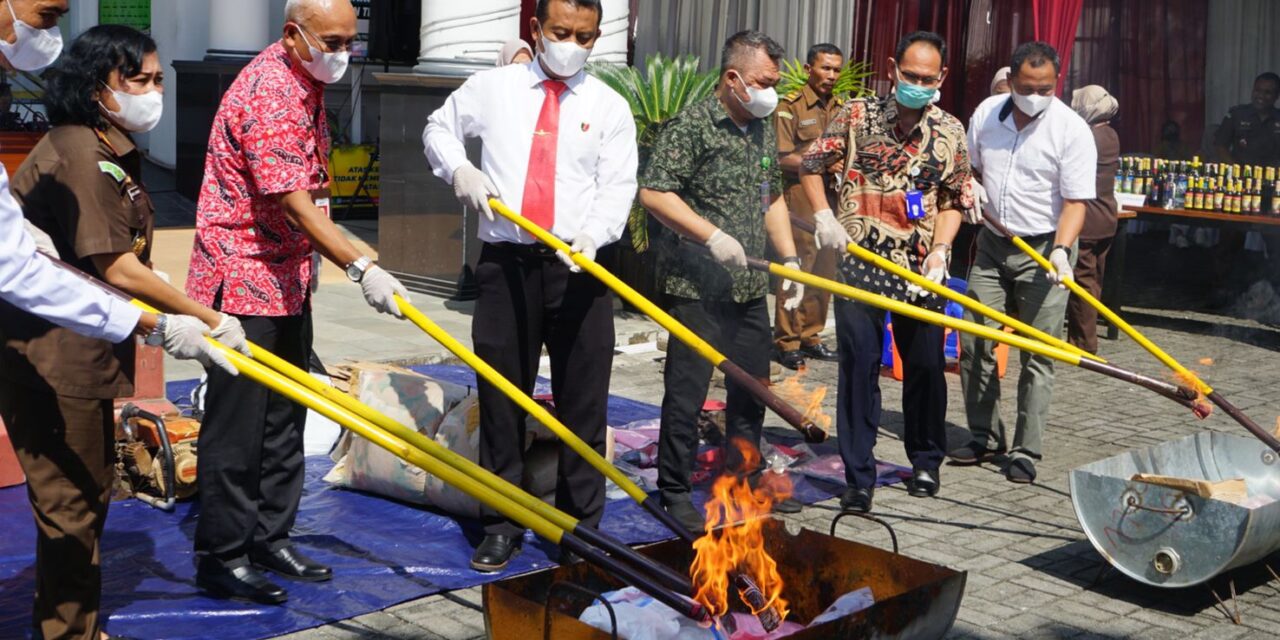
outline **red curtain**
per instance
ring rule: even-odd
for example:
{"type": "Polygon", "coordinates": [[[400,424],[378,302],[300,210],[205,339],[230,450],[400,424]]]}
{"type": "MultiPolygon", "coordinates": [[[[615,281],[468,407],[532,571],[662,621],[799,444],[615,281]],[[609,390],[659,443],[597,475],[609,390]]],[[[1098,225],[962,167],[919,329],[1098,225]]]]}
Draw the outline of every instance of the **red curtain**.
{"type": "Polygon", "coordinates": [[[1060,93],[1065,83],[1066,71],[1070,69],[1071,58],[1084,0],[1032,0],[1032,6],[1034,29],[1034,38],[1048,43],[1058,51],[1061,61],[1061,68],[1064,72],[1060,77],[1058,88],[1060,93]]]}
{"type": "Polygon", "coordinates": [[[1102,85],[1118,99],[1121,113],[1114,125],[1120,137],[1123,153],[1152,152],[1159,140],[1159,132],[1163,122],[1172,121],[1180,125],[1183,140],[1193,150],[1198,148],[1205,129],[1204,110],[1205,71],[1207,47],[1208,0],[1149,0],[1140,4],[1124,0],[1085,0],[1074,48],[1074,62],[1067,79],[1069,90],[1090,84],[1102,85]]]}

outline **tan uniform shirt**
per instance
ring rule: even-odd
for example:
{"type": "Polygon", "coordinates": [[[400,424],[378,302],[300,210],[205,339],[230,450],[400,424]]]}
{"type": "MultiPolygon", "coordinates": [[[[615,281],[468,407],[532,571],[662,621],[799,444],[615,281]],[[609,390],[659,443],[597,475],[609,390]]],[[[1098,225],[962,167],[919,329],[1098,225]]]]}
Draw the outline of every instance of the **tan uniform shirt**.
{"type": "MultiPolygon", "coordinates": [[[[134,252],[145,265],[150,259],[154,208],[141,183],[141,158],[129,136],[112,126],[101,134],[86,126],[66,125],[53,128],[35,147],[12,178],[11,192],[23,209],[25,217],[51,237],[63,260],[95,277],[101,278],[90,257],[97,255],[134,252]]],[[[85,399],[109,399],[133,394],[134,340],[127,340],[116,346],[104,340],[88,338],[47,322],[0,302],[0,377],[34,389],[85,399]]]]}
{"type": "MultiPolygon", "coordinates": [[[[820,137],[825,130],[830,119],[840,107],[840,102],[830,96],[825,103],[807,83],[801,90],[791,92],[781,100],[775,115],[778,153],[780,157],[796,152],[803,153],[813,141],[820,137]]],[[[817,207],[812,206],[799,183],[799,176],[784,170],[785,196],[791,213],[806,220],[811,218],[815,211],[827,207],[830,202],[817,207]]],[[[834,203],[834,181],[830,173],[824,175],[830,201],[834,203]]]]}

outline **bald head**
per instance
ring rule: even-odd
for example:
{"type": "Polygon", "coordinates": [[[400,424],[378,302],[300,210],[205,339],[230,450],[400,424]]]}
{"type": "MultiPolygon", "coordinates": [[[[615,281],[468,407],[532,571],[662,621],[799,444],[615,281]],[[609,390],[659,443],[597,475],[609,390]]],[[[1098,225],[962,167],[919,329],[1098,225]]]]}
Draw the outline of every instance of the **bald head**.
{"type": "Polygon", "coordinates": [[[349,0],[287,0],[285,7],[285,21],[298,23],[311,28],[310,22],[318,18],[323,20],[327,15],[344,21],[349,13],[353,24],[355,19],[355,11],[349,0]]]}

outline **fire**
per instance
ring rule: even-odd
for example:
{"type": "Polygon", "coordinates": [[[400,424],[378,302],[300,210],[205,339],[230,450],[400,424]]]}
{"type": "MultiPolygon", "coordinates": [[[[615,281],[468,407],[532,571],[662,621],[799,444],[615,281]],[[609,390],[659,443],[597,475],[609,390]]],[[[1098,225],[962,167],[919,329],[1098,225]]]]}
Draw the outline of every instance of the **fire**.
{"type": "Polygon", "coordinates": [[[1191,371],[1185,373],[1177,372],[1173,374],[1177,384],[1186,389],[1194,392],[1196,396],[1193,401],[1194,405],[1193,412],[1199,419],[1203,420],[1213,413],[1213,406],[1209,401],[1201,389],[1203,383],[1199,380],[1198,375],[1191,371]]]}
{"type": "Polygon", "coordinates": [[[772,389],[775,394],[787,402],[801,409],[803,416],[818,426],[829,435],[831,431],[832,418],[823,412],[822,403],[828,391],[828,387],[820,384],[811,390],[806,389],[803,383],[804,371],[789,378],[784,379],[772,389]]]}
{"type": "Polygon", "coordinates": [[[696,591],[693,597],[715,617],[724,616],[729,610],[728,595],[734,572],[740,572],[754,581],[763,597],[763,605],[758,608],[748,603],[753,615],[767,614],[772,609],[781,621],[788,613],[788,602],[782,597],[783,583],[775,561],[764,549],[763,527],[775,501],[784,499],[791,494],[791,484],[785,475],[765,471],[757,488],[751,488],[744,470],[758,469],[762,458],[755,446],[736,438],[732,443],[741,454],[742,466],[728,471],[714,482],[706,508],[707,534],[693,543],[696,556],[691,568],[692,580],[696,591]]]}

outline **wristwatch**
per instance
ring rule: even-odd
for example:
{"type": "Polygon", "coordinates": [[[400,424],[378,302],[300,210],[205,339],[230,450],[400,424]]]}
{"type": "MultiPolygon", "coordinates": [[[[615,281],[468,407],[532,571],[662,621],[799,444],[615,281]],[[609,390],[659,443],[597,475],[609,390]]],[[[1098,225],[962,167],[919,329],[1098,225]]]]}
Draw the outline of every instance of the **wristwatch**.
{"type": "Polygon", "coordinates": [[[372,266],[372,260],[366,256],[362,256],[346,266],[345,271],[348,278],[355,283],[360,283],[368,269],[372,266]]]}
{"type": "Polygon", "coordinates": [[[1068,256],[1071,254],[1072,247],[1068,245],[1064,244],[1056,244],[1052,246],[1050,253],[1058,249],[1062,249],[1066,252],[1068,256]]]}
{"type": "Polygon", "coordinates": [[[157,347],[162,347],[164,343],[164,339],[167,326],[167,316],[163,314],[157,314],[157,321],[154,328],[144,339],[144,344],[148,346],[157,347]]]}

